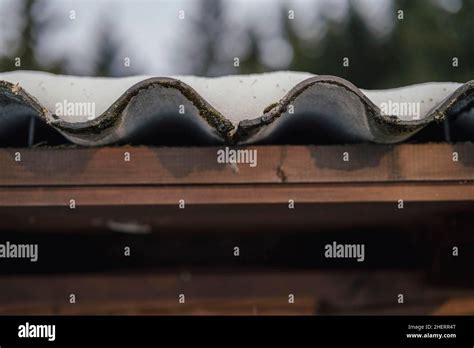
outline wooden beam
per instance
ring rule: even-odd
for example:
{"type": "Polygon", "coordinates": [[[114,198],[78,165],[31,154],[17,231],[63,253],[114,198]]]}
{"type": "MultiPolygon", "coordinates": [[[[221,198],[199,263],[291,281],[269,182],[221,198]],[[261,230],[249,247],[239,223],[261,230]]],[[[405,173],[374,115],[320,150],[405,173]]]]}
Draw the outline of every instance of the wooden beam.
{"type": "Polygon", "coordinates": [[[70,199],[74,199],[76,207],[87,206],[154,205],[174,206],[178,207],[178,202],[182,199],[189,205],[231,204],[288,204],[288,200],[292,199],[298,203],[357,203],[390,202],[394,204],[400,199],[409,202],[413,202],[474,201],[474,182],[470,183],[440,183],[352,184],[331,184],[323,185],[319,184],[285,185],[215,185],[183,186],[129,186],[109,187],[105,186],[63,187],[5,187],[0,189],[0,207],[15,207],[28,206],[32,207],[51,206],[68,208],[70,199]]]}
{"type": "Polygon", "coordinates": [[[306,146],[255,146],[250,149],[257,149],[257,165],[254,169],[247,164],[230,165],[217,163],[217,151],[220,147],[187,147],[183,148],[149,147],[57,148],[0,148],[0,186],[118,185],[236,184],[271,183],[343,183],[429,181],[474,181],[474,144],[470,143],[454,144],[403,144],[395,146],[369,145],[306,146]],[[124,152],[130,152],[130,162],[124,161],[124,152]],[[342,160],[345,152],[350,156],[348,161],[342,160]]]}
{"type": "MultiPolygon", "coordinates": [[[[296,272],[210,273],[193,273],[129,274],[117,275],[105,274],[22,276],[4,276],[0,278],[3,286],[0,296],[0,314],[185,314],[369,314],[429,314],[448,301],[473,296],[473,289],[438,288],[425,282],[421,273],[392,271],[376,272],[357,271],[341,272],[300,271],[296,272]],[[398,293],[404,293],[405,303],[401,305],[397,304],[398,293]],[[69,304],[69,293],[75,293],[77,302],[69,304]],[[185,304],[178,303],[178,294],[185,294],[185,304]],[[288,294],[294,294],[295,304],[288,302],[288,294]]],[[[439,309],[445,314],[459,313],[456,307],[444,306],[439,309]]],[[[464,312],[473,313],[472,308],[464,312]]]]}

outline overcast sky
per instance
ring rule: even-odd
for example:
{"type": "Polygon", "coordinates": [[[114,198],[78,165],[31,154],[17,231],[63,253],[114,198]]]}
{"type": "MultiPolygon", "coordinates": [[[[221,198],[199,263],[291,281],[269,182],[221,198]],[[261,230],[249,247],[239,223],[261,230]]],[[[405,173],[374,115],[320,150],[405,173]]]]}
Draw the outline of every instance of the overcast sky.
{"type": "MultiPolygon", "coordinates": [[[[182,47],[189,39],[189,23],[197,13],[198,0],[74,0],[46,0],[46,11],[38,14],[39,18],[52,18],[57,25],[43,35],[38,47],[39,59],[44,62],[65,58],[75,71],[87,74],[92,61],[96,59],[97,33],[101,25],[110,24],[121,44],[121,56],[130,58],[135,70],[145,74],[165,75],[186,73],[186,67],[176,61],[176,47],[182,47]],[[179,10],[184,10],[185,20],[179,19],[179,10]],[[75,20],[69,18],[71,9],[75,11],[75,20]]],[[[267,43],[268,50],[263,49],[263,58],[277,69],[291,58],[291,52],[286,52],[283,44],[278,40],[279,30],[276,18],[279,14],[279,2],[295,12],[295,27],[302,36],[316,34],[324,29],[320,20],[321,8],[325,9],[324,17],[342,18],[347,8],[347,0],[280,0],[225,0],[226,23],[230,26],[252,26],[267,43]]],[[[17,12],[18,0],[0,0],[0,56],[6,55],[18,30],[21,14],[17,12]]],[[[393,16],[390,0],[357,0],[357,5],[369,20],[369,23],[382,33],[390,29],[390,21],[393,16]]],[[[246,42],[229,42],[227,49],[231,56],[239,56],[246,42]]]]}

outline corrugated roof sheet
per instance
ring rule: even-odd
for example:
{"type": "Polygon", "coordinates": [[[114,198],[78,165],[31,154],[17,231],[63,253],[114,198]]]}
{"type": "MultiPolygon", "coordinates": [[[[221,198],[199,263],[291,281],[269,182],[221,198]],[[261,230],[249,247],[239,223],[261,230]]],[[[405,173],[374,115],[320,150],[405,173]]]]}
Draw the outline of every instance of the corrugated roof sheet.
{"type": "Polygon", "coordinates": [[[33,120],[38,120],[36,127],[47,141],[59,133],[73,143],[87,146],[123,143],[172,145],[189,145],[279,143],[306,143],[310,144],[367,142],[382,143],[394,143],[413,138],[420,131],[427,128],[436,129],[424,140],[438,140],[435,134],[447,131],[453,140],[474,140],[474,80],[464,84],[450,83],[432,83],[381,91],[362,91],[348,81],[334,76],[313,76],[309,74],[290,72],[209,79],[192,77],[138,77],[123,79],[87,78],[69,77],[30,72],[0,74],[0,144],[8,146],[22,143],[17,139],[26,139],[33,120]],[[68,104],[92,103],[98,114],[88,118],[81,114],[59,114],[56,108],[68,104]],[[381,105],[398,106],[404,104],[417,106],[418,114],[382,113],[381,105]]]}

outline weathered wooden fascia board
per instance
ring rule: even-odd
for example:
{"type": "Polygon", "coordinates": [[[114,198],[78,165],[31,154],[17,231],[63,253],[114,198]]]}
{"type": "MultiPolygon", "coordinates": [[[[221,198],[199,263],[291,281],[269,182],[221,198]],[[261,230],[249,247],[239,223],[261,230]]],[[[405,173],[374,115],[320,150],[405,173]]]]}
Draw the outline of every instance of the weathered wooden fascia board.
{"type": "Polygon", "coordinates": [[[97,186],[75,187],[6,187],[0,189],[0,207],[63,207],[67,209],[72,198],[76,207],[123,206],[175,206],[177,210],[181,200],[188,206],[224,204],[228,205],[243,204],[249,205],[256,204],[288,204],[290,199],[298,204],[339,203],[391,203],[395,204],[401,199],[407,202],[472,202],[474,211],[474,183],[423,183],[363,184],[293,184],[283,185],[279,184],[259,185],[202,185],[180,186],[135,186],[101,187],[97,186]]]}
{"type": "Polygon", "coordinates": [[[247,164],[223,164],[217,162],[217,152],[225,147],[130,147],[62,148],[0,148],[0,187],[23,186],[71,186],[98,185],[102,186],[133,185],[205,185],[228,184],[258,184],[355,183],[448,182],[474,182],[474,143],[436,143],[428,144],[374,145],[370,144],[317,146],[254,146],[231,148],[241,150],[256,150],[257,164],[254,168],[247,164]],[[129,162],[124,159],[129,154],[129,162]]]}
{"type": "Polygon", "coordinates": [[[363,271],[325,272],[317,271],[295,272],[277,272],[230,273],[191,273],[192,282],[183,280],[182,274],[175,273],[153,274],[135,274],[113,275],[112,274],[43,276],[10,276],[0,278],[5,287],[0,294],[0,313],[5,314],[37,314],[41,315],[58,314],[125,314],[135,311],[162,314],[178,313],[196,314],[197,309],[215,311],[215,314],[236,314],[248,307],[249,303],[257,307],[272,308],[281,314],[287,314],[294,304],[288,304],[288,295],[290,291],[296,295],[296,300],[312,306],[314,314],[353,314],[357,312],[395,314],[428,314],[434,312],[445,314],[470,314],[473,310],[472,301],[473,289],[465,288],[436,287],[426,282],[421,272],[381,271],[368,272],[363,271]],[[63,306],[62,298],[69,293],[72,287],[82,297],[76,308],[63,306]],[[412,299],[400,310],[392,299],[397,295],[394,285],[404,293],[405,297],[412,299]],[[176,295],[182,291],[186,292],[186,304],[177,304],[176,295]],[[465,306],[463,312],[451,305],[454,301],[465,306]],[[237,302],[243,306],[239,309],[228,304],[237,302]],[[360,291],[354,292],[356,286],[360,291]]]}

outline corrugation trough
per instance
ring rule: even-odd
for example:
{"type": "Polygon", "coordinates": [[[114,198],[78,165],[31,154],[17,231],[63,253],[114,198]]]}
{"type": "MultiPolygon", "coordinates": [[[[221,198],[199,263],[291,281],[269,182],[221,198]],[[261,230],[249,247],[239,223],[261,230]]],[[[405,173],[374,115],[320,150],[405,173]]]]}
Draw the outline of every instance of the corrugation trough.
{"type": "Polygon", "coordinates": [[[309,144],[369,142],[386,144],[400,142],[408,139],[439,140],[442,136],[455,141],[474,141],[474,80],[463,84],[447,83],[434,83],[382,91],[363,91],[344,79],[331,76],[313,76],[309,74],[290,72],[209,79],[190,77],[138,77],[126,79],[103,79],[68,77],[32,72],[0,73],[0,145],[5,146],[21,145],[26,142],[35,143],[43,140],[49,143],[61,142],[58,132],[72,143],[88,146],[127,143],[165,145],[259,144],[304,143],[309,144]],[[83,115],[62,115],[55,111],[58,107],[83,103],[93,103],[101,113],[88,119],[83,115]],[[402,108],[403,103],[419,108],[419,113],[406,115],[383,113],[380,105],[402,108]],[[33,127],[36,131],[35,140],[30,133],[33,127]]]}

